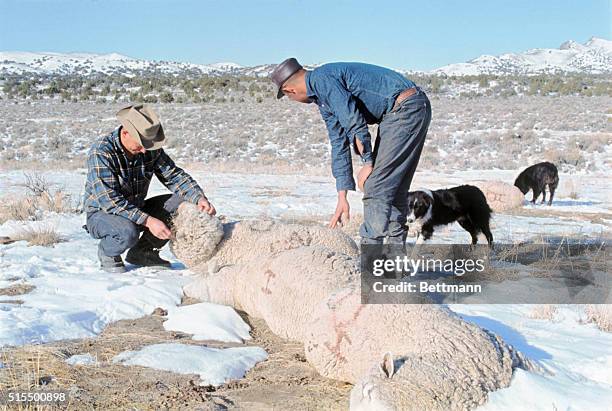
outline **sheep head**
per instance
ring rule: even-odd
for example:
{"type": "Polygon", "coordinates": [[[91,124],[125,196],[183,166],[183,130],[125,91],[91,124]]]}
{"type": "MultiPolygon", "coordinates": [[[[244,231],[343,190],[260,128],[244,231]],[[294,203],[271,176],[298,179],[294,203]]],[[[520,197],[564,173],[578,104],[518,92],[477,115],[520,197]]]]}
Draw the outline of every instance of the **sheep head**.
{"type": "Polygon", "coordinates": [[[189,267],[191,267],[208,262],[213,257],[216,252],[217,247],[223,238],[224,233],[223,226],[219,218],[199,211],[195,205],[184,202],[179,207],[172,224],[173,236],[171,244],[171,248],[176,257],[189,267]]]}

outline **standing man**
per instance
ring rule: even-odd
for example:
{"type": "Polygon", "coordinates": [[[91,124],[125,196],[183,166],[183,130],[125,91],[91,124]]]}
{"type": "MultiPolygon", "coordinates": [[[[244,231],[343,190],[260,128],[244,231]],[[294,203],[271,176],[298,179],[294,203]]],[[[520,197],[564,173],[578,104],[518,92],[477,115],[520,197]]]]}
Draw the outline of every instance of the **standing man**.
{"type": "Polygon", "coordinates": [[[183,200],[196,204],[201,211],[214,215],[216,211],[194,179],[175,164],[162,148],[165,142],[165,135],[157,115],[149,106],[133,105],[122,109],[116,114],[121,126],[95,143],[89,151],[87,163],[88,168],[84,204],[87,215],[87,230],[93,238],[100,239],[98,255],[102,269],[108,272],[126,272],[121,255],[127,249],[126,261],[134,265],[170,267],[170,263],[159,257],[159,250],[170,240],[171,233],[169,226],[172,215],[183,200]],[[145,199],[153,174],[173,193],[145,199]]]}
{"type": "Polygon", "coordinates": [[[406,238],[407,194],[421,154],[431,117],[431,105],[424,92],[401,74],[385,68],[361,63],[332,63],[323,65],[311,71],[307,71],[292,57],[277,66],[270,77],[278,88],[277,99],[285,95],[292,100],[304,103],[316,103],[326,124],[332,148],[332,172],[336,180],[338,199],[336,210],[330,224],[331,228],[350,219],[350,210],[346,191],[355,190],[352,167],[351,148],[361,156],[362,166],[357,176],[357,185],[364,193],[364,222],[360,229],[362,244],[381,244],[386,237],[388,243],[404,243],[406,238]],[[374,151],[367,125],[379,123],[377,143],[374,151]]]}

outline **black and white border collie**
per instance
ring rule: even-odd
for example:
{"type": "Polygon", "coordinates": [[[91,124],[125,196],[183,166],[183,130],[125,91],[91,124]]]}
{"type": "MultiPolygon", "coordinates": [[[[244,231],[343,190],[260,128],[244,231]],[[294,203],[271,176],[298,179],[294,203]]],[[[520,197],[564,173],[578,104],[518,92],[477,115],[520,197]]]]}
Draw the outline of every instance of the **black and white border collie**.
{"type": "Polygon", "coordinates": [[[533,192],[533,198],[531,202],[535,204],[537,199],[541,193],[543,197],[542,202],[543,204],[546,200],[546,185],[549,189],[549,198],[548,205],[551,206],[555,191],[558,185],[559,181],[558,171],[556,166],[549,162],[541,162],[527,168],[519,174],[515,181],[514,185],[519,188],[522,193],[526,195],[531,189],[533,192]]]}
{"type": "Polygon", "coordinates": [[[476,244],[478,240],[478,233],[483,232],[490,246],[493,246],[493,237],[490,230],[490,219],[492,211],[487,202],[484,193],[478,188],[471,185],[462,185],[457,187],[432,191],[428,190],[419,190],[408,193],[408,207],[407,224],[416,225],[418,234],[417,245],[431,238],[435,227],[449,224],[456,221],[471,235],[472,244],[476,244]]]}

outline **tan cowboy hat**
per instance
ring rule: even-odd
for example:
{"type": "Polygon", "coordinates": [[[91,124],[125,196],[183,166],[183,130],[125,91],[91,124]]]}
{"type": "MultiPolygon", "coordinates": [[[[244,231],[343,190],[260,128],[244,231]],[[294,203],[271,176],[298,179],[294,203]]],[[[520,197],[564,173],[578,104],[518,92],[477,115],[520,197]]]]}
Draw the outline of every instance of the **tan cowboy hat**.
{"type": "Polygon", "coordinates": [[[150,106],[139,104],[125,107],[118,111],[116,115],[122,126],[126,128],[130,135],[139,140],[141,145],[147,150],[156,150],[161,148],[165,142],[165,135],[158,116],[150,106]]]}

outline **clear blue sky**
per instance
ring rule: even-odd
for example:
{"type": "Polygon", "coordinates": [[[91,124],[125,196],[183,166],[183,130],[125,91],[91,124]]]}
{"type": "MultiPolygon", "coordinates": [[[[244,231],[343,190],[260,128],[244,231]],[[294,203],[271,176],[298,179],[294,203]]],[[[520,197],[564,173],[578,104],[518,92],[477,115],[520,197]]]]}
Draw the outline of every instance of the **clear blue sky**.
{"type": "Polygon", "coordinates": [[[612,0],[514,0],[510,1],[478,0],[450,1],[426,0],[410,1],[280,0],[274,1],[133,0],[0,0],[0,50],[76,52],[81,51],[100,53],[116,52],[139,58],[207,63],[230,60],[247,66],[278,61],[293,55],[305,64],[333,61],[363,61],[398,68],[426,70],[450,63],[465,61],[483,54],[497,54],[539,47],[557,47],[568,38],[583,43],[591,36],[612,39],[612,0]]]}

